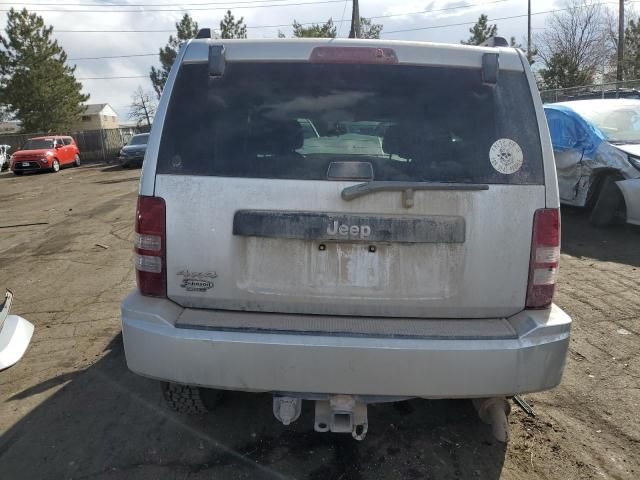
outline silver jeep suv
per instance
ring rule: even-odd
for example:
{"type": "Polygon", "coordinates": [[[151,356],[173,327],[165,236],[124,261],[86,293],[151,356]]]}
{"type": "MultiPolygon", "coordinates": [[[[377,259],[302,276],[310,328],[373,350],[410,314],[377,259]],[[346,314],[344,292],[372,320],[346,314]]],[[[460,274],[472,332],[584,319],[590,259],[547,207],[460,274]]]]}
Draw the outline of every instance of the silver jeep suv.
{"type": "Polygon", "coordinates": [[[343,40],[218,40],[194,39],[181,49],[164,90],[144,160],[136,217],[135,260],[138,287],[122,303],[122,324],[127,363],[133,372],[163,381],[166,399],[179,410],[197,412],[212,406],[217,390],[273,392],[273,414],[286,425],[298,419],[302,401],[315,401],[315,430],[350,433],[359,440],[367,433],[367,404],[409,398],[473,398],[482,418],[493,423],[495,435],[506,437],[507,396],[552,388],[560,382],[569,341],[571,319],[552,302],[559,257],[559,197],[550,138],[534,79],[525,57],[516,49],[407,42],[343,40]]]}

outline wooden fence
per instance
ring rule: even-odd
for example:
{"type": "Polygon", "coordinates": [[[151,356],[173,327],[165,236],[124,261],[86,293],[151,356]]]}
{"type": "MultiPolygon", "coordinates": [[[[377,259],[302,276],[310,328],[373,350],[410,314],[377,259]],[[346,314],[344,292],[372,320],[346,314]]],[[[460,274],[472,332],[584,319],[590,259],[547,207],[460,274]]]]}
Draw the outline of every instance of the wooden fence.
{"type": "MultiPolygon", "coordinates": [[[[143,130],[148,131],[148,129],[130,128],[119,128],[115,129],[109,129],[85,131],[68,133],[62,133],[59,135],[68,135],[73,137],[78,145],[83,163],[100,162],[107,162],[115,159],[120,149],[134,134],[139,133],[143,130]]],[[[9,154],[19,150],[28,139],[33,137],[51,135],[39,133],[21,134],[4,134],[0,135],[0,144],[10,145],[9,154]]]]}

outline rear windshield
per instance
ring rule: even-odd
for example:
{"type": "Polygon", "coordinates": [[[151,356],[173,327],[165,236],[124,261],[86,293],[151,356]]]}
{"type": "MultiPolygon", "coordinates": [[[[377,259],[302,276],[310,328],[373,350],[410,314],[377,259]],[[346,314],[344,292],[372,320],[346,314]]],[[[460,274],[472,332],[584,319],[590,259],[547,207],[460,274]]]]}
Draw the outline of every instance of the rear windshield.
{"type": "Polygon", "coordinates": [[[543,184],[540,139],[531,95],[524,73],[501,71],[497,86],[483,84],[479,69],[393,65],[361,65],[294,63],[228,63],[223,77],[209,78],[207,64],[188,64],[181,67],[172,94],[163,131],[157,173],[283,179],[326,180],[331,162],[361,162],[370,164],[374,181],[427,181],[514,184],[543,184]]]}
{"type": "Polygon", "coordinates": [[[25,150],[48,149],[53,148],[54,141],[51,139],[28,139],[25,143],[22,149],[25,150]]]}

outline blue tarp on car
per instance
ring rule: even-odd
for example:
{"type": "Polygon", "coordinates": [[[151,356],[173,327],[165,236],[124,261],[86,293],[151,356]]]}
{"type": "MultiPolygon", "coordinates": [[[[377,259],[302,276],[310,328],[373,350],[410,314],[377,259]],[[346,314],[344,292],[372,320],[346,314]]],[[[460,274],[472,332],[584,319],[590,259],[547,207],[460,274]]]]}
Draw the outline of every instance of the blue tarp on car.
{"type": "MultiPolygon", "coordinates": [[[[608,142],[605,136],[597,127],[574,110],[569,105],[576,102],[569,102],[565,104],[546,104],[544,108],[550,132],[553,147],[560,195],[562,202],[571,205],[582,206],[586,204],[590,187],[595,177],[593,173],[600,169],[615,170],[621,171],[629,167],[626,155],[621,149],[608,142]]],[[[581,102],[595,102],[587,100],[581,102]]]]}
{"type": "Polygon", "coordinates": [[[582,151],[590,157],[595,155],[596,151],[602,142],[605,141],[603,134],[573,110],[563,105],[550,104],[552,105],[545,105],[545,111],[552,141],[554,151],[564,151],[574,149],[582,151]]]}

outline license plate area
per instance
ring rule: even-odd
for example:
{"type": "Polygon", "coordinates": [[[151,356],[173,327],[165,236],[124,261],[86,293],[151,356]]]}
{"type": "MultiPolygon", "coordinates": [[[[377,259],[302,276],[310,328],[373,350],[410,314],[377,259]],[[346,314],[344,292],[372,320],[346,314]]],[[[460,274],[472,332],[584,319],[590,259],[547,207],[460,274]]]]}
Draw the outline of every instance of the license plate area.
{"type": "Polygon", "coordinates": [[[20,164],[24,167],[28,167],[30,166],[30,162],[23,162],[20,164]]]}
{"type": "Polygon", "coordinates": [[[314,242],[311,247],[310,255],[309,284],[321,289],[351,287],[349,288],[382,289],[388,287],[390,275],[390,257],[394,249],[392,245],[379,245],[358,243],[314,242]]]}
{"type": "Polygon", "coordinates": [[[423,300],[445,298],[455,295],[461,282],[465,256],[465,243],[445,244],[403,244],[380,242],[337,242],[327,241],[247,237],[242,239],[236,266],[237,288],[252,294],[265,295],[269,300],[294,298],[298,301],[315,298],[330,302],[346,299],[359,304],[370,300],[381,301],[388,299],[423,300]],[[374,247],[375,251],[371,252],[369,247],[374,247]]]}

